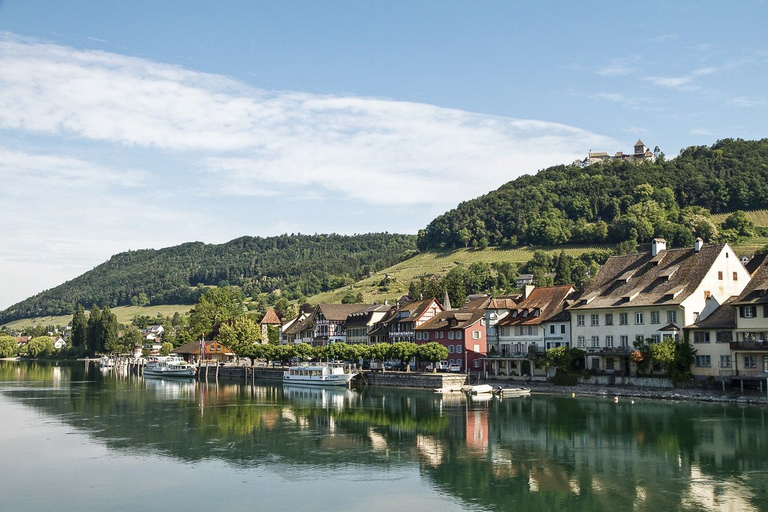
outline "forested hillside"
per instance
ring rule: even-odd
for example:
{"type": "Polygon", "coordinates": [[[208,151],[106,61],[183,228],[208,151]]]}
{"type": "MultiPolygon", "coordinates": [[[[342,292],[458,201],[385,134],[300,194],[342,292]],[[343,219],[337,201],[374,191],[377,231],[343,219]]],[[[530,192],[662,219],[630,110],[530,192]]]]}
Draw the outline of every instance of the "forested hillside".
{"type": "Polygon", "coordinates": [[[248,296],[278,290],[289,299],[296,299],[349,284],[372,272],[392,265],[413,254],[415,247],[415,236],[383,233],[350,236],[334,235],[285,235],[267,238],[243,237],[218,245],[195,242],[158,250],[143,250],[121,253],[81,276],[23,301],[0,313],[0,324],[17,319],[45,315],[70,314],[78,302],[87,309],[94,305],[114,307],[123,305],[162,304],[190,304],[195,303],[205,285],[239,285],[248,296]]]}
{"type": "Polygon", "coordinates": [[[585,167],[578,165],[561,165],[546,169],[533,176],[523,176],[484,196],[462,203],[456,208],[440,216],[419,232],[418,243],[420,249],[463,247],[615,243],[631,240],[641,243],[658,236],[666,238],[675,246],[691,244],[696,235],[708,241],[730,241],[751,234],[740,218],[728,220],[721,226],[711,218],[710,213],[729,212],[765,208],[768,201],[768,139],[750,141],[725,139],[710,146],[689,147],[673,160],[661,158],[652,163],[637,164],[621,161],[585,167]]]}

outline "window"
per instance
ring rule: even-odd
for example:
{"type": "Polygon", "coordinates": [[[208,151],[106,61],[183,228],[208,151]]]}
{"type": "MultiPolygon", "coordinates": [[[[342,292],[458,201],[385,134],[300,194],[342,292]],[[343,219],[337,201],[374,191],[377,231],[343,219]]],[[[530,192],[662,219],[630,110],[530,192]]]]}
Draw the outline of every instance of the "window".
{"type": "Polygon", "coordinates": [[[737,281],[738,279],[738,274],[737,272],[733,272],[733,281],[737,281]]]}
{"type": "Polygon", "coordinates": [[[626,313],[620,313],[619,316],[619,321],[620,325],[627,325],[628,323],[628,314],[626,313]]]}
{"type": "Polygon", "coordinates": [[[730,331],[717,331],[716,334],[716,342],[721,343],[730,343],[732,340],[732,332],[730,331]]]}
{"type": "Polygon", "coordinates": [[[553,323],[551,326],[550,324],[550,328],[549,330],[550,334],[555,334],[556,332],[556,327],[553,323]]]}
{"type": "Polygon", "coordinates": [[[615,365],[615,362],[614,358],[609,358],[607,359],[606,360],[606,370],[614,370],[615,368],[614,363],[615,365]]]}
{"type": "Polygon", "coordinates": [[[591,326],[599,326],[599,315],[597,314],[592,314],[591,317],[591,326]]]}
{"type": "Polygon", "coordinates": [[[463,338],[463,335],[461,331],[457,331],[455,334],[455,339],[459,340],[463,338]]]}
{"type": "Polygon", "coordinates": [[[450,340],[454,339],[454,331],[449,331],[448,334],[448,339],[450,340]]]}
{"type": "Polygon", "coordinates": [[[745,355],[744,358],[744,368],[756,368],[756,357],[752,355],[745,355]]]}
{"type": "Polygon", "coordinates": [[[503,326],[502,328],[501,326],[501,336],[507,337],[511,335],[511,327],[507,326],[503,326]]]}
{"type": "Polygon", "coordinates": [[[578,347],[585,347],[586,345],[584,336],[578,336],[577,341],[578,339],[578,347]]]}
{"type": "Polygon", "coordinates": [[[620,338],[620,346],[623,347],[628,347],[628,336],[626,335],[621,335],[620,338]]]}
{"type": "Polygon", "coordinates": [[[658,311],[653,311],[651,312],[650,323],[653,324],[659,324],[660,322],[660,312],[658,311]]]}
{"type": "Polygon", "coordinates": [[[635,336],[635,342],[639,343],[643,343],[645,339],[643,335],[641,334],[639,334],[635,336]]]}
{"type": "Polygon", "coordinates": [[[746,318],[754,318],[756,315],[755,306],[743,306],[741,308],[740,307],[741,317],[746,318]]]}
{"type": "Polygon", "coordinates": [[[651,339],[652,343],[659,343],[661,340],[661,335],[657,334],[655,334],[651,336],[651,339]]]}
{"type": "Polygon", "coordinates": [[[565,334],[566,332],[566,326],[565,324],[561,324],[560,327],[560,332],[561,334],[565,334]]]}
{"type": "Polygon", "coordinates": [[[763,316],[764,318],[768,317],[768,305],[763,305],[763,316]]]}
{"type": "Polygon", "coordinates": [[[474,352],[479,353],[480,351],[480,345],[476,344],[474,346],[474,352]]]}
{"type": "Polygon", "coordinates": [[[473,331],[472,336],[473,339],[479,339],[481,338],[481,334],[480,331],[473,331]]]}
{"type": "Polygon", "coordinates": [[[591,346],[594,347],[599,347],[599,336],[592,336],[591,339],[591,346]]]}
{"type": "Polygon", "coordinates": [[[695,366],[700,367],[711,367],[711,356],[707,355],[697,355],[695,358],[695,366]]]}
{"type": "Polygon", "coordinates": [[[611,313],[609,313],[605,315],[605,325],[610,326],[614,325],[613,324],[613,314],[611,313]]]}
{"type": "Polygon", "coordinates": [[[639,312],[635,313],[635,324],[638,325],[642,325],[644,322],[644,315],[642,312],[639,312]]]}
{"type": "Polygon", "coordinates": [[[580,326],[584,326],[585,324],[585,315],[577,315],[577,325],[580,326]]]}
{"type": "Polygon", "coordinates": [[[695,331],[694,334],[694,343],[709,343],[710,341],[710,335],[709,331],[695,331]]]}
{"type": "Polygon", "coordinates": [[[722,271],[718,271],[718,280],[723,280],[723,273],[722,271]]]}
{"type": "Polygon", "coordinates": [[[463,346],[461,345],[456,345],[455,347],[455,351],[453,351],[457,354],[461,354],[463,350],[463,346]]]}
{"type": "Polygon", "coordinates": [[[611,335],[609,335],[605,337],[605,346],[611,348],[615,347],[614,346],[614,337],[611,335]]]}
{"type": "MultiPolygon", "coordinates": [[[[422,338],[421,332],[416,332],[416,340],[421,340],[422,338]]],[[[356,329],[352,331],[354,332],[358,331],[356,329]]]]}
{"type": "Polygon", "coordinates": [[[480,364],[480,360],[477,360],[477,359],[473,361],[473,367],[475,368],[479,368],[480,364]]]}
{"type": "Polygon", "coordinates": [[[675,310],[669,310],[671,311],[667,311],[667,323],[676,323],[677,319],[677,311],[675,310]]]}
{"type": "Polygon", "coordinates": [[[454,353],[454,347],[453,345],[449,345],[447,347],[450,355],[454,353]]]}
{"type": "Polygon", "coordinates": [[[720,367],[723,368],[731,368],[732,364],[731,357],[730,355],[721,355],[720,358],[720,367]]]}

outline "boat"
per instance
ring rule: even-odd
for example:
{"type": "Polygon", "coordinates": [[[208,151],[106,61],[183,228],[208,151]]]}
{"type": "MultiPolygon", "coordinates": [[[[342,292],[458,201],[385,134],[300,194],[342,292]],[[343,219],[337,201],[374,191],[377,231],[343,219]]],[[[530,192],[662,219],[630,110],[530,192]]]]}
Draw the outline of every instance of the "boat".
{"type": "Polygon", "coordinates": [[[467,385],[462,388],[462,390],[469,394],[475,395],[484,394],[491,394],[493,391],[493,386],[486,384],[481,384],[479,385],[467,385]]]}
{"type": "Polygon", "coordinates": [[[178,356],[168,356],[166,357],[159,357],[155,360],[148,362],[143,369],[143,374],[146,376],[171,377],[182,377],[187,378],[194,377],[196,373],[196,367],[178,356]]]}
{"type": "Polygon", "coordinates": [[[344,364],[338,363],[316,363],[294,366],[285,371],[283,377],[283,382],[293,384],[327,386],[347,386],[356,374],[346,372],[344,364]]]}
{"type": "Polygon", "coordinates": [[[529,396],[531,392],[530,388],[522,387],[499,387],[493,390],[493,392],[496,396],[503,398],[508,397],[516,397],[529,396]]]}
{"type": "Polygon", "coordinates": [[[100,358],[99,363],[99,367],[102,369],[111,369],[115,367],[115,361],[112,357],[104,356],[100,358]]]}

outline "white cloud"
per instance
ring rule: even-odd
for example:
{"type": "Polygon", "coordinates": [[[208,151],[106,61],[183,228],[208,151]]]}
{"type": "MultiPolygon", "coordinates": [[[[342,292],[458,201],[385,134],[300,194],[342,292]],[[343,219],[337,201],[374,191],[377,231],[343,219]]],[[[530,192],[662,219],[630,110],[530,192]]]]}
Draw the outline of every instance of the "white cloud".
{"type": "Polygon", "coordinates": [[[655,85],[668,88],[675,88],[691,90],[695,88],[691,83],[696,78],[714,73],[718,71],[718,69],[713,67],[702,67],[704,68],[699,68],[686,75],[674,77],[654,76],[644,77],[643,80],[649,81],[655,85]]]}
{"type": "Polygon", "coordinates": [[[740,96],[729,99],[727,103],[742,107],[755,107],[762,106],[766,105],[766,101],[747,97],[743,96],[740,96]]]}
{"type": "Polygon", "coordinates": [[[704,128],[699,127],[693,128],[688,132],[692,135],[699,135],[712,136],[713,134],[714,133],[709,130],[704,128]]]}
{"type": "MultiPolygon", "coordinates": [[[[7,209],[0,217],[0,261],[44,265],[54,257],[59,265],[40,268],[43,275],[69,279],[122,250],[166,246],[192,240],[224,242],[226,236],[278,234],[273,230],[300,231],[301,215],[288,216],[309,199],[315,205],[344,202],[345,211],[392,211],[392,205],[409,214],[414,230],[431,220],[431,212],[442,211],[484,193],[520,175],[585,156],[588,148],[617,147],[617,142],[582,129],[556,123],[491,116],[423,104],[386,99],[257,89],[230,78],[103,51],[85,51],[5,34],[0,37],[0,129],[14,137],[13,149],[0,147],[0,198],[6,204],[29,203],[30,191],[39,192],[41,200],[27,206],[35,214],[19,215],[7,209]],[[282,214],[264,217],[266,210],[281,210],[282,214]]],[[[0,270],[0,308],[40,290],[12,287],[5,263],[0,270]]],[[[325,230],[344,232],[343,220],[336,215],[325,230]]],[[[390,230],[380,217],[371,230],[390,230]]],[[[312,208],[314,226],[319,217],[312,208]]]]}

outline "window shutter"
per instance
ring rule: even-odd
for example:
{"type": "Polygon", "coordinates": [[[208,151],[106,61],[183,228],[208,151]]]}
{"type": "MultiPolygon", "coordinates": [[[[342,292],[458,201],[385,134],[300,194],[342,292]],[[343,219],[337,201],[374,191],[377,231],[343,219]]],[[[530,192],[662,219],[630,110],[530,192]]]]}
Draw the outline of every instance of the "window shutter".
{"type": "Polygon", "coordinates": [[[744,308],[743,306],[739,308],[739,314],[740,318],[744,318],[745,316],[745,306],[744,308]]]}

